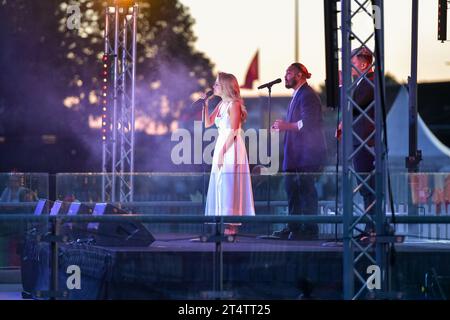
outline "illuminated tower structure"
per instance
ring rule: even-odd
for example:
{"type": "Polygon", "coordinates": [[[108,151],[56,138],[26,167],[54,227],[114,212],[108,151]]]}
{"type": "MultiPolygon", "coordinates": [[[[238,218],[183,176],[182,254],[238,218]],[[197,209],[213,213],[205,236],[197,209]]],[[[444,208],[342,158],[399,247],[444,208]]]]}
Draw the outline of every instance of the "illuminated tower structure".
{"type": "Polygon", "coordinates": [[[112,202],[129,202],[133,201],[134,146],[135,142],[135,88],[136,66],[136,45],[138,5],[131,1],[111,0],[105,11],[104,52],[103,61],[102,100],[102,200],[112,202]]]}

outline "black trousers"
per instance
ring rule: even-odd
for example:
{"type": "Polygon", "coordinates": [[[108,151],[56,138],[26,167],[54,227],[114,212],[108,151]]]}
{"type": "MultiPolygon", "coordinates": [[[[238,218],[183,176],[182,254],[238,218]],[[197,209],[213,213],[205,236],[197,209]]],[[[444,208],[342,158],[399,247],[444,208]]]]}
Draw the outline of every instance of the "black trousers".
{"type": "MultiPolygon", "coordinates": [[[[318,195],[315,186],[315,182],[320,174],[323,170],[323,167],[316,166],[318,167],[305,167],[289,171],[285,178],[285,187],[288,198],[288,207],[289,215],[318,215],[318,195]]],[[[288,229],[293,232],[300,232],[303,234],[314,235],[318,235],[318,225],[314,223],[288,223],[288,229]]]]}
{"type": "MultiPolygon", "coordinates": [[[[363,179],[367,179],[367,174],[360,174],[362,173],[372,172],[375,169],[374,165],[375,157],[365,148],[361,148],[355,155],[353,159],[353,166],[355,171],[359,173],[363,179]]],[[[371,204],[375,201],[375,196],[367,187],[363,185],[360,189],[360,193],[363,198],[364,204],[364,208],[367,210],[371,204]]],[[[375,175],[372,175],[370,179],[366,182],[374,191],[375,187],[375,175]]],[[[371,223],[366,224],[365,229],[366,233],[374,230],[374,225],[371,221],[371,223]]],[[[372,206],[368,212],[368,213],[374,219],[375,206],[372,206]]],[[[357,146],[353,147],[357,149],[357,146]]]]}

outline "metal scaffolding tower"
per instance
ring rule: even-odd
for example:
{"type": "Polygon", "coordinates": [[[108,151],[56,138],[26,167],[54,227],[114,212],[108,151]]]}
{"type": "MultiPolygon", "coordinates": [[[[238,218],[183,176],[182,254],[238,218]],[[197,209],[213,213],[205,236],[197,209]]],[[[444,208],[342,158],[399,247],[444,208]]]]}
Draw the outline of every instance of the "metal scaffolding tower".
{"type": "Polygon", "coordinates": [[[385,225],[386,218],[385,205],[385,189],[386,173],[385,160],[387,151],[385,147],[383,131],[384,76],[384,41],[383,0],[341,0],[342,72],[341,108],[343,121],[343,169],[342,174],[343,188],[342,192],[344,229],[343,240],[344,251],[343,264],[344,299],[355,299],[364,298],[368,291],[382,293],[389,291],[389,276],[387,260],[389,244],[382,240],[386,234],[385,225]],[[355,68],[351,61],[351,53],[353,48],[366,47],[374,53],[375,76],[372,82],[368,77],[368,72],[370,68],[354,79],[350,71],[355,68]],[[353,92],[361,79],[366,79],[374,88],[374,101],[365,109],[358,105],[353,98],[353,92]],[[366,174],[355,170],[352,163],[357,152],[364,148],[375,157],[375,170],[366,174]],[[358,225],[365,221],[371,221],[375,224],[376,242],[359,242],[355,237],[358,225]],[[359,137],[353,126],[362,116],[374,123],[375,130],[367,139],[359,137]],[[374,196],[374,201],[368,206],[362,206],[357,200],[357,195],[362,187],[367,188],[374,196]],[[371,274],[369,271],[375,268],[380,271],[381,281],[381,289],[371,289],[367,284],[367,280],[371,274]],[[370,178],[375,178],[375,189],[368,184],[370,178]],[[374,148],[369,145],[371,138],[376,142],[374,148]],[[375,211],[374,215],[370,215],[369,211],[374,205],[375,211]],[[354,139],[359,140],[359,145],[354,147],[354,139]],[[375,119],[371,118],[369,113],[374,111],[375,119]],[[355,110],[357,115],[353,117],[355,110]]]}
{"type": "Polygon", "coordinates": [[[132,5],[133,1],[124,1],[114,0],[112,4],[107,6],[105,14],[105,29],[104,36],[105,44],[103,61],[104,65],[103,92],[103,106],[102,129],[103,134],[102,167],[102,201],[118,202],[133,202],[133,187],[135,128],[135,86],[136,64],[136,43],[138,8],[137,4],[132,5]]]}

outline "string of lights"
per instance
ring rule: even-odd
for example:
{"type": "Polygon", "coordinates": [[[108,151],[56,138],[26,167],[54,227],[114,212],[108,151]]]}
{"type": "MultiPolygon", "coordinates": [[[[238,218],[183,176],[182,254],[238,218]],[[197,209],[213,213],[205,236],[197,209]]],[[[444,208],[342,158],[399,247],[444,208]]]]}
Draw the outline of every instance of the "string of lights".
{"type": "Polygon", "coordinates": [[[109,63],[108,55],[105,53],[102,58],[102,83],[101,98],[102,120],[102,139],[103,143],[106,143],[107,137],[107,130],[108,124],[107,120],[108,108],[107,110],[108,104],[108,83],[109,67],[108,63],[109,63]]]}

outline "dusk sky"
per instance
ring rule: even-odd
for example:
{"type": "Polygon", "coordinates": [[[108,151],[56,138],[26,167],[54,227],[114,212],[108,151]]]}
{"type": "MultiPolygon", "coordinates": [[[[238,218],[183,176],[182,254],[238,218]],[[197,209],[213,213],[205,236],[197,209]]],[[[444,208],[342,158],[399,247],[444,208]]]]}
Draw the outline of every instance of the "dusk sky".
{"type": "MultiPolygon", "coordinates": [[[[223,71],[235,74],[239,82],[243,83],[247,68],[257,49],[260,49],[260,80],[254,86],[282,77],[288,65],[294,61],[294,0],[281,0],[277,1],[263,0],[207,0],[181,0],[190,10],[191,14],[196,21],[194,32],[197,37],[196,48],[204,52],[216,65],[215,71],[223,71]]],[[[419,58],[418,77],[420,82],[450,81],[450,42],[442,43],[437,40],[437,0],[419,0],[419,58]]],[[[393,74],[398,81],[406,82],[410,71],[411,19],[411,0],[386,0],[385,5],[385,56],[386,72],[393,74]]],[[[299,60],[307,66],[312,76],[309,82],[316,87],[325,81],[325,70],[323,0],[299,0],[299,60]]],[[[273,95],[285,95],[290,93],[281,83],[273,87],[273,95]]],[[[266,90],[259,92],[255,90],[243,90],[243,95],[267,94],[266,90]]],[[[362,17],[364,22],[370,21],[362,17]]]]}

